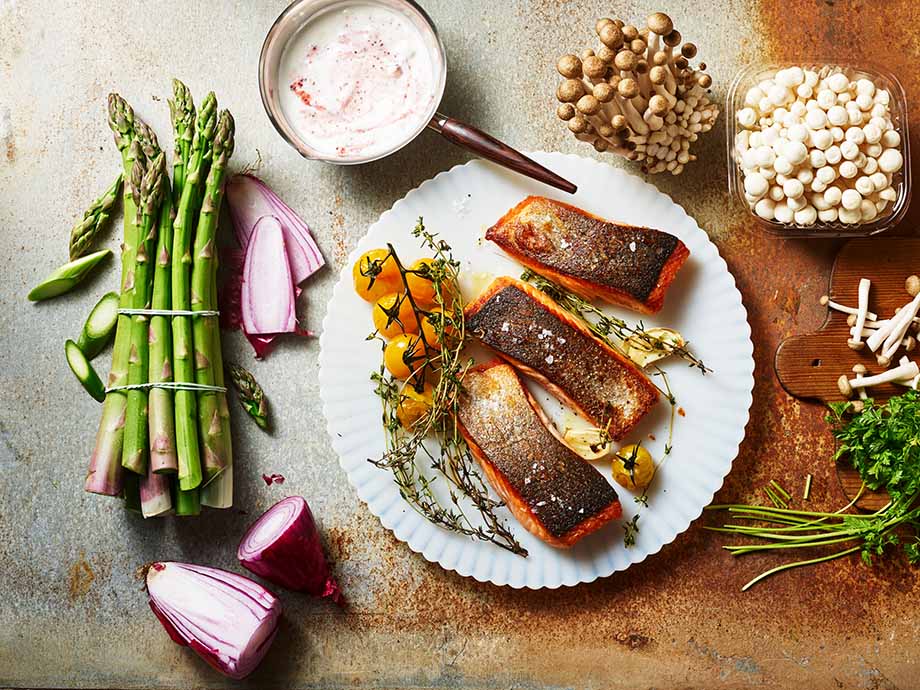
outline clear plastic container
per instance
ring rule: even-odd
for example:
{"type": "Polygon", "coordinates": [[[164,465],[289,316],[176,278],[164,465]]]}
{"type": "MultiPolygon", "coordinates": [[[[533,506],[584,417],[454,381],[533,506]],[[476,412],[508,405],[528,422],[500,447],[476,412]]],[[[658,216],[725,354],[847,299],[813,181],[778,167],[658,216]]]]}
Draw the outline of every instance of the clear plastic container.
{"type": "Polygon", "coordinates": [[[759,226],[772,235],[785,238],[800,237],[833,238],[840,237],[864,237],[882,232],[898,224],[907,211],[911,195],[911,178],[907,102],[903,87],[892,73],[874,66],[856,65],[832,61],[809,60],[800,62],[778,63],[753,65],[741,71],[732,82],[726,100],[727,124],[728,183],[730,195],[748,211],[759,226]],[[894,127],[901,137],[900,149],[904,162],[902,169],[894,175],[892,185],[897,191],[897,199],[888,206],[882,214],[872,221],[856,224],[847,224],[836,221],[831,223],[819,221],[808,226],[763,219],[755,213],[745,198],[743,182],[744,178],[735,149],[736,134],[743,129],[737,122],[736,112],[744,107],[744,99],[748,89],[779,71],[796,65],[803,68],[818,71],[840,69],[852,80],[863,78],[871,80],[878,89],[886,89],[890,94],[890,113],[894,127]]]}

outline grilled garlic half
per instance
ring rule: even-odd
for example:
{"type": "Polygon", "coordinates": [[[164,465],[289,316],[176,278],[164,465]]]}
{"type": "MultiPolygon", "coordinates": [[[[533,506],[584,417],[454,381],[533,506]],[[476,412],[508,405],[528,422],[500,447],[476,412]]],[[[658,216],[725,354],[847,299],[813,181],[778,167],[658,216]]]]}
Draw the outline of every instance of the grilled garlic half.
{"type": "Polygon", "coordinates": [[[594,427],[584,427],[580,428],[567,428],[564,433],[563,439],[566,444],[581,457],[587,460],[596,460],[604,457],[610,453],[611,447],[611,442],[606,430],[594,427]]]}
{"type": "Polygon", "coordinates": [[[673,329],[661,327],[647,329],[640,334],[633,335],[624,341],[624,351],[627,357],[640,367],[644,368],[671,355],[676,348],[682,348],[687,344],[681,334],[673,329]]]}

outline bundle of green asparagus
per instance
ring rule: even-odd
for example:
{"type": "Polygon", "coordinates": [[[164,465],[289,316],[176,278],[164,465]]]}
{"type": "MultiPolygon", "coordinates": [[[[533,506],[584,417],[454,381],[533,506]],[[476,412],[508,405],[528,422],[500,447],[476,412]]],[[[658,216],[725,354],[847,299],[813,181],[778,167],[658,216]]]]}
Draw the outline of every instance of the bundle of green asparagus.
{"type": "Polygon", "coordinates": [[[87,492],[124,497],[127,507],[139,509],[146,518],[174,511],[178,515],[199,514],[201,505],[224,509],[232,505],[232,450],[217,311],[217,231],[226,169],[234,148],[234,121],[228,110],[218,112],[215,94],[209,93],[197,111],[187,86],[174,79],[173,97],[169,102],[175,142],[172,186],[167,171],[166,158],[152,129],[137,117],[128,103],[115,93],[108,97],[108,120],[122,157],[124,183],[124,222],[120,297],[111,369],[95,446],[85,484],[87,492]]]}

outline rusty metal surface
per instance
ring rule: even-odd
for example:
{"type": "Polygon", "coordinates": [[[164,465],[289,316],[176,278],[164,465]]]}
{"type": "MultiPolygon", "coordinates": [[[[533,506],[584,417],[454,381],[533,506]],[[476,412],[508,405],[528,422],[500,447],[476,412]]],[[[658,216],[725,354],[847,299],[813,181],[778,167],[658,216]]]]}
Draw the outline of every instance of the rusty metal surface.
{"type": "MultiPolygon", "coordinates": [[[[143,522],[113,502],[81,491],[99,408],[78,390],[62,359],[62,339],[77,332],[94,295],[115,285],[115,270],[94,278],[87,289],[43,306],[28,305],[23,296],[64,254],[66,231],[83,206],[108,183],[119,163],[102,113],[105,93],[117,88],[167,140],[167,77],[182,76],[197,95],[213,87],[238,120],[238,166],[262,156],[264,175],[311,224],[335,270],[369,223],[413,186],[465,157],[429,133],[391,159],[354,169],[304,162],[274,134],[260,107],[255,72],[261,38],[283,3],[0,0],[0,487],[0,687],[220,687],[228,684],[165,635],[146,606],[134,569],[154,558],[186,559],[234,568],[234,546],[248,520],[283,495],[302,492],[319,516],[351,607],[346,611],[285,592],[286,616],[275,646],[247,687],[504,688],[920,688],[917,607],[920,577],[897,558],[869,570],[854,559],[786,573],[742,595],[740,585],[777,560],[759,556],[733,561],[698,523],[660,554],[612,578],[571,589],[536,592],[500,589],[447,573],[410,552],[379,525],[351,491],[327,442],[317,396],[317,342],[290,342],[254,369],[272,399],[277,431],[265,437],[235,411],[238,510],[194,520],[143,522]],[[285,485],[265,487],[261,472],[282,472],[285,485]]],[[[772,376],[772,354],[781,337],[815,328],[824,316],[817,305],[838,242],[779,241],[760,233],[727,196],[722,118],[683,177],[653,179],[711,233],[738,281],[753,328],[757,366],[752,420],[739,457],[718,500],[751,499],[771,477],[792,488],[814,472],[814,506],[837,507],[840,500],[820,408],[789,399],[772,376]]],[[[584,46],[596,16],[614,11],[599,1],[516,0],[512,2],[427,0],[423,2],[441,29],[451,65],[444,111],[475,123],[521,148],[595,153],[566,135],[553,116],[553,62],[560,52],[584,46]]],[[[725,0],[719,2],[615,3],[618,16],[637,19],[664,8],[710,66],[720,101],[735,70],[754,61],[821,55],[884,63],[903,81],[911,105],[920,102],[918,4],[910,0],[884,2],[725,0]]],[[[304,320],[319,325],[336,271],[327,270],[308,286],[304,320]]],[[[240,337],[226,342],[233,359],[250,356],[240,337]]],[[[913,231],[917,202],[903,227],[913,231]]]]}

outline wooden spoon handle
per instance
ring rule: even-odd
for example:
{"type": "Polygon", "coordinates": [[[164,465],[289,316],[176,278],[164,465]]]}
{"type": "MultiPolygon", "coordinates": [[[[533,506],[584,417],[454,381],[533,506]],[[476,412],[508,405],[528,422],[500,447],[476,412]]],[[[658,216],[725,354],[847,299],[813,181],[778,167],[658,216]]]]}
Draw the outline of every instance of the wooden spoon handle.
{"type": "Polygon", "coordinates": [[[495,163],[536,180],[572,194],[577,190],[577,186],[568,181],[481,130],[470,125],[438,113],[432,119],[429,126],[453,143],[495,163]]]}

